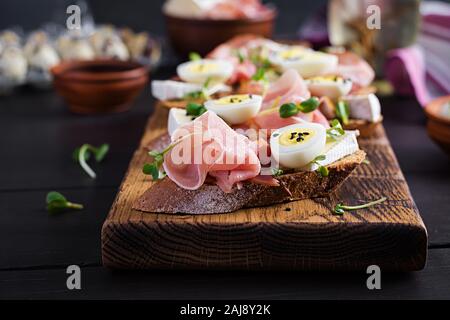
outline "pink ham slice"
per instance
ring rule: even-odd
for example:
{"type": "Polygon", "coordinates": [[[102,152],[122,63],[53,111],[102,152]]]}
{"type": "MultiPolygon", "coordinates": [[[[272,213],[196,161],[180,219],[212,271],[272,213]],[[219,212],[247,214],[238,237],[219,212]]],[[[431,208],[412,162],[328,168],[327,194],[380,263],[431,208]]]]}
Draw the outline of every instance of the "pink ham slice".
{"type": "Polygon", "coordinates": [[[291,102],[300,102],[311,97],[310,93],[305,82],[298,73],[298,72],[293,69],[288,69],[290,70],[285,71],[282,76],[269,87],[268,91],[265,96],[263,102],[262,111],[271,107],[275,107],[274,104],[280,105],[284,103],[291,102]]]}
{"type": "Polygon", "coordinates": [[[217,185],[225,192],[231,192],[234,185],[257,176],[261,170],[261,165],[253,146],[247,138],[231,129],[225,122],[214,113],[207,112],[195,120],[177,129],[172,136],[172,142],[180,141],[165,155],[163,167],[169,178],[182,188],[193,190],[200,188],[209,174],[216,179],[217,185]]]}
{"type": "Polygon", "coordinates": [[[346,52],[342,53],[334,53],[338,58],[338,65],[334,73],[343,77],[351,79],[354,85],[354,89],[365,87],[371,84],[375,77],[375,73],[371,66],[363,59],[356,54],[347,50],[346,52]]]}
{"type": "Polygon", "coordinates": [[[291,102],[298,103],[310,98],[310,93],[305,82],[298,73],[297,71],[290,69],[285,72],[279,79],[270,86],[268,91],[263,100],[263,111],[254,118],[253,121],[260,129],[277,129],[286,126],[307,121],[319,123],[328,128],[329,126],[328,122],[324,115],[318,110],[316,110],[310,113],[300,113],[296,116],[285,118],[281,118],[279,114],[279,108],[282,104],[291,102]]]}

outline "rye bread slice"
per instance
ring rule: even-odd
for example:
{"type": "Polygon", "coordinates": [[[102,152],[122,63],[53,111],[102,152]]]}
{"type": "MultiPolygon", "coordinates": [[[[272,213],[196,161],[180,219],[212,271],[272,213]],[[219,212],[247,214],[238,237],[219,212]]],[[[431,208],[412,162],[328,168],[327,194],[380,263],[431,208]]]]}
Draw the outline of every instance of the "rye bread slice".
{"type": "Polygon", "coordinates": [[[383,120],[382,116],[379,121],[375,122],[370,122],[366,120],[356,119],[349,119],[349,123],[348,124],[343,126],[345,130],[358,130],[359,132],[359,137],[366,138],[371,136],[377,129],[381,124],[383,120]]]}
{"type": "MultiPolygon", "coordinates": [[[[329,173],[328,177],[321,177],[317,172],[298,172],[282,175],[276,178],[280,181],[280,186],[269,186],[245,181],[241,189],[234,187],[231,193],[225,193],[215,184],[205,184],[197,190],[186,190],[178,186],[167,177],[151,186],[133,205],[133,209],[146,212],[173,214],[211,214],[232,212],[240,209],[253,207],[266,206],[291,201],[326,196],[335,190],[365,158],[365,152],[361,150],[327,166],[329,173]]],[[[150,149],[162,147],[169,141],[166,134],[152,141],[150,149]]]]}

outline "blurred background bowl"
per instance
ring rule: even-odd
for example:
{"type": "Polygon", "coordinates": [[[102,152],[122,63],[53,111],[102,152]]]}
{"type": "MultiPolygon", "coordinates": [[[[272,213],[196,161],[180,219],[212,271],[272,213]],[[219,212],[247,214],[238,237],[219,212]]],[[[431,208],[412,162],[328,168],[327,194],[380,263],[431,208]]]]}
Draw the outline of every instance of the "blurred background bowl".
{"type": "Polygon", "coordinates": [[[131,108],[133,102],[145,86],[148,81],[148,72],[147,68],[140,64],[135,62],[114,60],[112,59],[98,59],[89,61],[69,61],[58,64],[51,69],[54,79],[53,83],[56,90],[65,100],[72,112],[85,114],[122,112],[131,108]]]}
{"type": "Polygon", "coordinates": [[[222,43],[238,35],[245,34],[253,34],[268,38],[271,38],[274,30],[274,26],[277,15],[276,9],[269,14],[261,19],[232,19],[228,20],[214,19],[204,19],[186,18],[173,16],[163,13],[166,21],[166,27],[170,41],[176,53],[183,56],[187,56],[191,52],[197,52],[203,56],[222,43]]]}
{"type": "Polygon", "coordinates": [[[450,118],[445,117],[442,113],[442,108],[446,103],[450,103],[450,96],[445,96],[434,100],[427,105],[425,109],[426,114],[428,119],[427,124],[427,130],[429,135],[446,153],[450,155],[450,118]]]}

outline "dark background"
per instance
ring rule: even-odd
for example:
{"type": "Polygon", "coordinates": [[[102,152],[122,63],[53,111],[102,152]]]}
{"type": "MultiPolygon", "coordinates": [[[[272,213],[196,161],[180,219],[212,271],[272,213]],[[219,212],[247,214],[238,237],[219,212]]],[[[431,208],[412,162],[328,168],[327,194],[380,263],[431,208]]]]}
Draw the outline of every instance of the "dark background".
{"type": "MultiPolygon", "coordinates": [[[[319,273],[281,272],[264,273],[252,272],[178,272],[170,271],[126,272],[104,268],[101,259],[100,230],[138,143],[154,102],[148,89],[144,91],[128,113],[87,117],[70,114],[64,102],[52,90],[42,91],[25,88],[0,100],[0,299],[43,299],[112,298],[125,299],[347,299],[450,299],[450,173],[449,158],[426,135],[424,111],[413,98],[392,97],[382,99],[384,124],[388,135],[429,233],[428,260],[426,268],[419,272],[404,274],[382,274],[382,291],[368,291],[365,285],[367,275],[363,272],[339,274],[323,272],[319,273]],[[94,167],[98,175],[96,180],[89,179],[73,162],[71,156],[74,149],[87,142],[97,145],[107,142],[112,146],[105,163],[94,167]],[[45,195],[50,190],[60,191],[73,201],[83,203],[86,210],[50,217],[45,209],[45,195]],[[77,263],[82,269],[82,290],[69,291],[66,287],[66,267],[77,263]]],[[[116,1],[97,0],[89,2],[98,23],[112,23],[163,35],[164,27],[160,10],[163,0],[130,0],[116,1]]],[[[16,25],[32,30],[54,19],[64,19],[66,6],[76,1],[40,0],[0,0],[0,29],[16,25]]],[[[277,34],[294,34],[310,13],[324,4],[326,0],[301,1],[283,0],[274,1],[280,12],[277,24],[277,34]]],[[[174,66],[159,69],[153,78],[165,79],[174,74],[174,66]]]]}
{"type": "MultiPolygon", "coordinates": [[[[164,26],[162,14],[160,14],[163,0],[122,0],[118,1],[104,0],[92,0],[87,1],[97,23],[111,23],[120,26],[127,26],[137,30],[146,30],[155,34],[164,35],[164,26]]],[[[27,30],[35,29],[47,22],[53,21],[58,22],[65,17],[65,10],[69,4],[75,4],[76,0],[42,0],[38,1],[26,0],[2,0],[0,3],[0,29],[18,25],[27,30]]],[[[277,34],[295,33],[298,28],[304,21],[308,14],[326,4],[327,0],[302,1],[284,0],[269,1],[275,4],[280,13],[276,28],[277,34]]]]}

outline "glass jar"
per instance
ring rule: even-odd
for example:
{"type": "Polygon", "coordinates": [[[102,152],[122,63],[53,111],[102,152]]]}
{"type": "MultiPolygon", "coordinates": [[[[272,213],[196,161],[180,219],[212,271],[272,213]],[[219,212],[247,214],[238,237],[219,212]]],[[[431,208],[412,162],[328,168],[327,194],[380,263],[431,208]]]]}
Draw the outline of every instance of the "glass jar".
{"type": "Polygon", "coordinates": [[[415,43],[419,27],[420,15],[419,9],[421,0],[330,0],[328,10],[328,28],[330,41],[333,46],[343,46],[353,51],[362,56],[374,67],[378,74],[381,73],[386,52],[392,49],[406,47],[415,43]]]}

